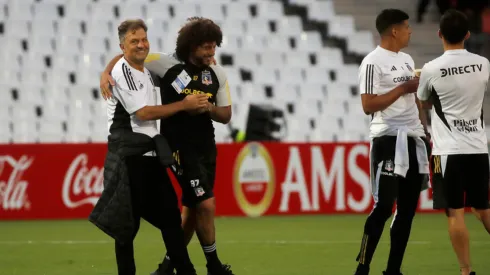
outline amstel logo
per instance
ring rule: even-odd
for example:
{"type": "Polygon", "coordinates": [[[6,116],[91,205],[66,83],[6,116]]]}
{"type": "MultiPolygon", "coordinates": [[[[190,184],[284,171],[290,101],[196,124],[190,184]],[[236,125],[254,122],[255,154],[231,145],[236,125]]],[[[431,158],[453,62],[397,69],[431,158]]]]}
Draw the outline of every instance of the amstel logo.
{"type": "Polygon", "coordinates": [[[244,146],[238,154],[234,167],[234,174],[233,178],[234,186],[234,193],[240,208],[245,214],[251,217],[256,217],[260,216],[267,211],[271,204],[274,195],[275,187],[275,173],[273,163],[270,154],[264,146],[258,143],[253,142],[244,146]]]}

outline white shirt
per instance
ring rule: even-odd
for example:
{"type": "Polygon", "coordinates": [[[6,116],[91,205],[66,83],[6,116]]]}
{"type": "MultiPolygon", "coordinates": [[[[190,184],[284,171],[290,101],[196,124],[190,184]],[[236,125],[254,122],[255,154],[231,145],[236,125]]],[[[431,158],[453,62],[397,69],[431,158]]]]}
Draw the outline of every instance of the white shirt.
{"type": "MultiPolygon", "coordinates": [[[[359,81],[359,90],[361,94],[372,94],[381,95],[385,94],[414,77],[414,62],[410,55],[400,52],[392,52],[379,46],[366,56],[363,60],[360,66],[358,79],[359,81]]],[[[418,108],[416,102],[416,98],[414,94],[406,94],[398,99],[384,110],[374,113],[370,127],[370,137],[373,138],[386,135],[397,136],[399,128],[404,127],[413,132],[418,136],[425,136],[422,123],[419,118],[418,108]]]]}
{"type": "MultiPolygon", "coordinates": [[[[121,58],[114,67],[111,74],[117,84],[113,88],[113,97],[107,101],[108,119],[109,117],[108,126],[110,131],[112,127],[116,127],[115,122],[117,120],[117,127],[121,127],[120,123],[124,123],[124,118],[119,118],[130,115],[129,123],[133,132],[141,133],[153,137],[159,133],[160,124],[159,120],[151,120],[145,121],[139,120],[135,114],[136,111],[146,106],[152,106],[161,105],[161,98],[159,88],[155,87],[149,71],[145,68],[143,72],[131,67],[125,58],[121,58]],[[116,110],[118,105],[123,107],[126,112],[116,110]]],[[[129,125],[123,125],[128,127],[129,125]]]]}
{"type": "Polygon", "coordinates": [[[482,107],[485,93],[487,89],[490,73],[490,62],[485,58],[462,49],[446,51],[443,55],[424,65],[417,94],[418,98],[423,101],[431,99],[433,106],[431,113],[432,138],[434,143],[433,154],[435,155],[488,153],[487,140],[482,107]]]}

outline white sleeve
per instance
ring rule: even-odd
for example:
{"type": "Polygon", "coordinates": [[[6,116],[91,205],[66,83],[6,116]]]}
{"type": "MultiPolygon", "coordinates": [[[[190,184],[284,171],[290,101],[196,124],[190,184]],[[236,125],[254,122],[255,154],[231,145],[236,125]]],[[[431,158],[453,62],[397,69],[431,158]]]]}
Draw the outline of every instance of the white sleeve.
{"type": "Polygon", "coordinates": [[[487,58],[488,67],[488,71],[487,71],[489,75],[488,76],[487,84],[486,89],[487,87],[486,91],[488,91],[488,84],[490,81],[490,62],[487,58]]]}
{"type": "Polygon", "coordinates": [[[152,72],[160,77],[163,77],[169,69],[176,65],[180,63],[180,62],[176,57],[174,54],[158,53],[149,53],[146,59],[145,60],[145,67],[152,72]]]}
{"type": "Polygon", "coordinates": [[[380,86],[381,71],[378,65],[371,63],[367,62],[363,62],[360,67],[359,72],[358,78],[359,86],[359,90],[360,94],[378,94],[379,84],[380,86]]]}
{"type": "Polygon", "coordinates": [[[122,104],[124,108],[130,115],[134,113],[147,105],[146,100],[146,94],[142,91],[138,91],[138,89],[131,74],[123,69],[122,75],[115,77],[116,84],[113,89],[113,94],[116,99],[122,104]]]}
{"type": "Polygon", "coordinates": [[[216,106],[220,107],[231,106],[232,104],[227,77],[225,72],[223,68],[219,66],[211,66],[211,67],[215,73],[218,79],[219,84],[219,88],[216,95],[216,106]]]}
{"type": "Polygon", "coordinates": [[[431,94],[431,85],[430,81],[431,77],[431,73],[426,63],[422,69],[421,71],[417,93],[417,96],[419,100],[424,101],[428,100],[431,94]]]}

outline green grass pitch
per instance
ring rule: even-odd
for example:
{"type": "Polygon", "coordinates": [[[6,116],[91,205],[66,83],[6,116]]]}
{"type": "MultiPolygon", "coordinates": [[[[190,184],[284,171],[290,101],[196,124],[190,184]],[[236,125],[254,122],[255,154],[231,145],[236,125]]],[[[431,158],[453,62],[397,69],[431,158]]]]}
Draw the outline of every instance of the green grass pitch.
{"type": "MultiPolygon", "coordinates": [[[[218,234],[217,248],[222,261],[231,264],[236,275],[296,275],[303,274],[342,275],[352,274],[356,266],[355,258],[359,249],[365,215],[333,215],[321,216],[242,218],[219,218],[216,225],[218,234]]],[[[36,275],[117,274],[112,240],[87,221],[82,220],[72,221],[24,221],[0,222],[0,275],[36,275]]],[[[448,238],[446,219],[442,214],[418,214],[414,221],[411,238],[406,254],[402,271],[406,275],[442,275],[459,274],[459,268],[448,238]]],[[[135,252],[138,274],[147,275],[154,270],[164,254],[165,250],[159,231],[142,221],[141,229],[135,241],[135,252]]],[[[479,222],[472,216],[468,214],[467,221],[470,232],[473,265],[478,274],[490,274],[490,238],[479,222]]],[[[380,274],[385,267],[389,248],[389,219],[372,264],[371,274],[380,274]]],[[[200,247],[195,238],[189,247],[190,254],[199,274],[206,274],[204,257],[200,247]]]]}

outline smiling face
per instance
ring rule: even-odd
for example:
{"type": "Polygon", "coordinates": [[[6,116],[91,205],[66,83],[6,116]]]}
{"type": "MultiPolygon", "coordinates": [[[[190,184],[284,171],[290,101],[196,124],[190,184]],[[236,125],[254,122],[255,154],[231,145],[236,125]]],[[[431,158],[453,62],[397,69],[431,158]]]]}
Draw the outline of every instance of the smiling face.
{"type": "Polygon", "coordinates": [[[191,55],[191,59],[199,66],[209,66],[213,64],[213,60],[215,53],[217,45],[217,43],[215,42],[206,42],[201,45],[195,48],[195,49],[191,55]]]}
{"type": "Polygon", "coordinates": [[[125,58],[137,64],[143,64],[149,52],[150,45],[148,40],[146,31],[142,28],[136,29],[127,31],[122,40],[120,46],[124,54],[125,58]]]}

